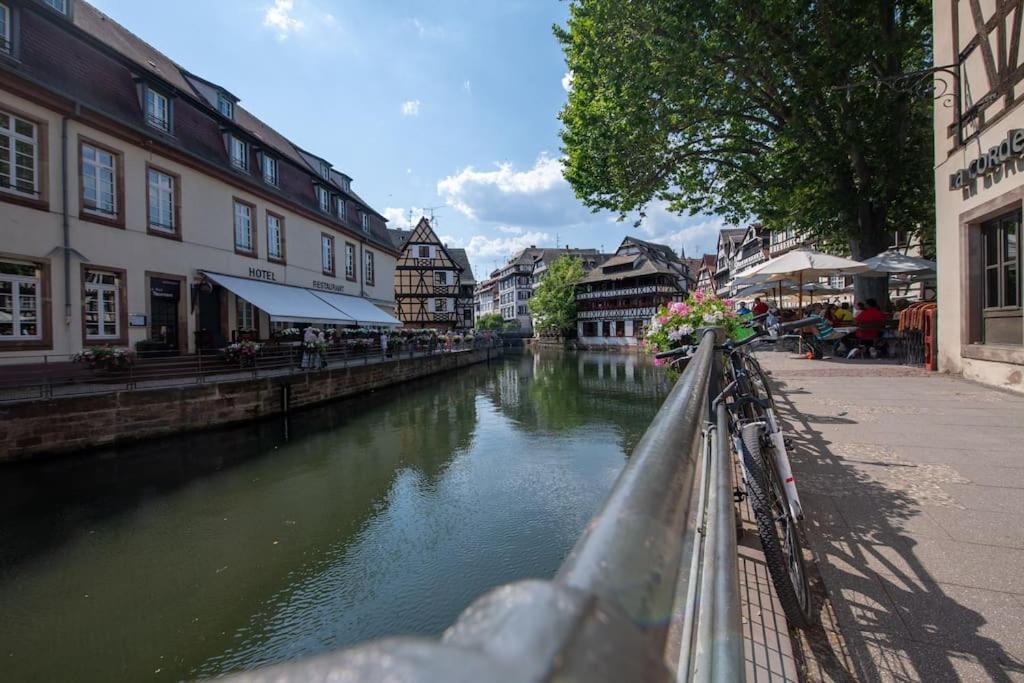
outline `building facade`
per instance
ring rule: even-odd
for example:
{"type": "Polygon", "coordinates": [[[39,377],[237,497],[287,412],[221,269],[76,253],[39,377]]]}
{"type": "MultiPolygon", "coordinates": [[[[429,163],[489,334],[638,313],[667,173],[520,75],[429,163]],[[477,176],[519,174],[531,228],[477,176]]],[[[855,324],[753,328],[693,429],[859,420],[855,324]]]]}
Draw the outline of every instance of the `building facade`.
{"type": "Polygon", "coordinates": [[[715,280],[715,276],[717,269],[717,256],[714,254],[705,254],[700,261],[700,264],[696,272],[696,280],[695,291],[705,295],[714,295],[716,290],[715,280]]]}
{"type": "MultiPolygon", "coordinates": [[[[568,248],[546,248],[538,249],[534,257],[531,284],[531,297],[546,277],[550,265],[564,256],[574,257],[579,259],[585,273],[589,273],[606,258],[596,249],[576,249],[568,248]]],[[[531,328],[535,327],[531,316],[531,328]]]]}
{"type": "MultiPolygon", "coordinates": [[[[438,238],[428,220],[424,216],[412,230],[388,229],[394,246],[400,251],[394,274],[394,292],[397,316],[407,327],[452,330],[467,327],[465,309],[470,305],[463,290],[462,276],[469,264],[462,265],[438,238]]],[[[464,284],[472,290],[472,275],[469,271],[470,282],[464,284]]],[[[468,323],[472,327],[471,314],[468,323]]]]}
{"type": "Polygon", "coordinates": [[[1024,391],[1024,323],[1021,306],[1020,244],[1024,188],[1024,112],[1020,97],[1024,66],[1018,39],[1024,19],[1020,3],[1003,1],[936,0],[933,4],[935,64],[953,64],[959,79],[942,70],[935,74],[937,92],[946,96],[934,108],[938,314],[938,369],[962,374],[966,377],[1017,391],[1024,391]],[[1010,34],[1010,50],[1005,48],[1010,34]]]}
{"type": "Polygon", "coordinates": [[[743,228],[720,229],[717,248],[715,279],[715,293],[721,296],[726,296],[731,291],[732,281],[737,273],[736,266],[736,260],[740,245],[746,232],[743,228]]]}
{"type": "Polygon", "coordinates": [[[672,301],[685,300],[688,293],[689,276],[685,265],[670,247],[627,237],[612,256],[592,270],[577,286],[577,333],[580,344],[588,347],[611,346],[635,346],[641,342],[646,328],[658,307],[672,301]]]}
{"type": "Polygon", "coordinates": [[[457,329],[468,330],[475,328],[476,301],[475,296],[476,283],[467,252],[460,248],[450,248],[448,251],[452,258],[461,269],[459,290],[456,302],[458,317],[457,329]]]}
{"type": "Polygon", "coordinates": [[[0,357],[30,353],[70,354],[90,346],[135,346],[142,341],[175,353],[220,346],[236,338],[268,338],[275,328],[297,324],[344,325],[393,325],[395,248],[387,236],[384,219],[351,189],[351,178],[324,159],[299,148],[244,109],[230,91],[190,73],[85,2],[72,0],[61,3],[0,0],[0,357]]]}
{"type": "Polygon", "coordinates": [[[498,281],[496,275],[492,273],[491,277],[481,282],[475,287],[474,294],[474,300],[475,316],[478,321],[483,316],[500,312],[498,289],[498,281]]]}

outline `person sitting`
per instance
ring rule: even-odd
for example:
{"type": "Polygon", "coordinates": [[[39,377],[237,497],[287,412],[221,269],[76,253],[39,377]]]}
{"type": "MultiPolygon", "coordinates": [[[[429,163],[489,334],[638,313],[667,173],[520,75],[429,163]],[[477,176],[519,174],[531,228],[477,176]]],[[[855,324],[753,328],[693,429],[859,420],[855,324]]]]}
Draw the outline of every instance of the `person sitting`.
{"type": "Polygon", "coordinates": [[[835,323],[840,326],[843,326],[853,322],[854,316],[850,309],[850,304],[847,302],[843,302],[839,307],[835,309],[833,314],[835,319],[835,323]]]}
{"type": "Polygon", "coordinates": [[[762,301],[760,297],[755,297],[753,309],[752,308],[754,316],[759,316],[763,314],[768,312],[768,305],[762,301]]]}
{"type": "Polygon", "coordinates": [[[736,314],[739,316],[747,316],[751,314],[751,310],[747,306],[745,301],[740,301],[736,309],[736,314]]]}
{"type": "Polygon", "coordinates": [[[865,309],[865,304],[862,302],[856,302],[854,309],[852,314],[854,319],[858,318],[865,309]]]}
{"type": "Polygon", "coordinates": [[[880,309],[876,300],[872,298],[867,300],[863,310],[856,317],[855,321],[857,328],[855,335],[859,346],[851,350],[847,357],[853,358],[860,354],[862,348],[870,349],[872,357],[876,357],[878,352],[876,345],[882,334],[887,317],[885,313],[880,309]]]}

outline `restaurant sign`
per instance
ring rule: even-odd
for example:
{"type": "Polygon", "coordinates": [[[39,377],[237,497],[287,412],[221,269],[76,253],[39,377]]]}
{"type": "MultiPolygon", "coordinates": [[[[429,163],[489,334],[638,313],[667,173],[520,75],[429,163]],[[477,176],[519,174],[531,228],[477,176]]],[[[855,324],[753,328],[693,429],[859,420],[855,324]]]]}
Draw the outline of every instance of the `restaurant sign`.
{"type": "Polygon", "coordinates": [[[312,283],[313,288],[318,290],[338,292],[344,292],[344,287],[330,282],[314,280],[312,283]]]}
{"type": "Polygon", "coordinates": [[[1024,129],[1012,129],[1000,144],[992,147],[986,152],[970,162],[966,169],[961,169],[950,175],[949,190],[963,189],[976,179],[994,172],[1008,162],[1024,157],[1024,129]]]}

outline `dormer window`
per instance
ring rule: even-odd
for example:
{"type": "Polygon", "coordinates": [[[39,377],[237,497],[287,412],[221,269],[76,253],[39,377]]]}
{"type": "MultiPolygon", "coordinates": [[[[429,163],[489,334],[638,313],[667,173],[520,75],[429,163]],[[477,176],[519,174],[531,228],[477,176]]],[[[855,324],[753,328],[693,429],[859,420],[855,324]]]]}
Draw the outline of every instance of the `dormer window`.
{"type": "Polygon", "coordinates": [[[336,197],[336,211],[338,217],[344,220],[346,217],[346,200],[342,197],[336,197]]]}
{"type": "Polygon", "coordinates": [[[331,170],[331,166],[326,162],[321,161],[320,166],[320,175],[325,179],[330,179],[331,170]]]}
{"type": "Polygon", "coordinates": [[[278,167],[278,161],[276,158],[263,154],[261,158],[262,173],[264,181],[270,185],[277,186],[279,182],[278,167]]]}
{"type": "Polygon", "coordinates": [[[248,145],[241,139],[233,135],[229,135],[229,152],[231,165],[239,170],[248,171],[249,164],[248,163],[248,145]]]}
{"type": "Polygon", "coordinates": [[[234,106],[233,102],[222,93],[218,95],[218,109],[222,115],[233,120],[233,116],[234,106]]]}
{"type": "Polygon", "coordinates": [[[55,10],[63,14],[67,15],[67,0],[44,0],[45,4],[55,10]]]}
{"type": "Polygon", "coordinates": [[[328,213],[330,212],[330,194],[324,186],[317,185],[315,189],[317,197],[318,204],[321,211],[328,213]]]}
{"type": "Polygon", "coordinates": [[[10,11],[6,4],[0,4],[0,52],[7,54],[11,54],[12,50],[11,35],[11,18],[10,11]]]}
{"type": "Polygon", "coordinates": [[[151,126],[165,132],[170,132],[170,104],[167,96],[147,86],[145,89],[145,113],[146,123],[151,126]]]}
{"type": "Polygon", "coordinates": [[[361,227],[364,232],[369,232],[369,218],[367,212],[360,212],[360,219],[361,227]]]}

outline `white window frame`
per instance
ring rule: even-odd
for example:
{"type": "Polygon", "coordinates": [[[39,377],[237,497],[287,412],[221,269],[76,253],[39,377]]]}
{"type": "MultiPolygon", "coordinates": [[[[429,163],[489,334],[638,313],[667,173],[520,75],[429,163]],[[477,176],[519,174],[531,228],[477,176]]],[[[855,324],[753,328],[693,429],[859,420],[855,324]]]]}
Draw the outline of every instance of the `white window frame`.
{"type": "Polygon", "coordinates": [[[234,205],[234,245],[236,250],[242,251],[248,253],[255,253],[255,244],[253,238],[253,210],[251,206],[235,200],[234,205]],[[248,245],[239,241],[242,236],[247,236],[248,245]]]}
{"type": "Polygon", "coordinates": [[[29,267],[35,269],[35,275],[31,276],[0,273],[0,282],[10,283],[11,291],[10,300],[12,332],[10,335],[0,334],[0,343],[25,340],[37,340],[42,339],[43,324],[42,295],[42,281],[40,268],[36,264],[4,259],[3,262],[19,267],[29,267]],[[22,326],[31,325],[33,321],[23,321],[21,317],[23,296],[35,296],[35,317],[36,335],[22,334],[22,326]],[[21,284],[34,284],[35,295],[22,295],[21,290],[21,284]]]}
{"type": "Polygon", "coordinates": [[[356,249],[355,245],[351,243],[346,243],[345,248],[346,248],[346,252],[345,275],[347,279],[355,281],[356,277],[355,267],[356,249]]]}
{"type": "Polygon", "coordinates": [[[0,114],[8,118],[8,128],[0,128],[0,136],[8,137],[8,148],[5,155],[0,149],[0,161],[8,163],[8,174],[5,182],[0,175],[0,191],[26,196],[35,197],[39,195],[40,176],[39,171],[39,126],[35,122],[13,114],[9,112],[0,110],[0,114]],[[31,190],[18,189],[18,183],[17,172],[19,167],[17,161],[18,154],[17,149],[19,143],[31,146],[32,171],[31,190]],[[31,127],[32,133],[31,137],[17,131],[18,121],[31,127]]]}
{"type": "Polygon", "coordinates": [[[364,211],[360,213],[360,219],[361,227],[364,232],[369,232],[369,228],[368,213],[364,211]]]}
{"type": "Polygon", "coordinates": [[[240,138],[234,135],[229,135],[229,156],[232,167],[241,171],[248,172],[249,168],[249,148],[247,143],[240,138]]]}
{"type": "Polygon", "coordinates": [[[144,112],[146,123],[150,126],[159,130],[169,133],[171,128],[171,107],[170,100],[168,96],[146,85],[145,90],[145,110],[144,112]],[[157,111],[161,102],[163,107],[162,117],[158,115],[162,112],[157,111]]]}
{"type": "Polygon", "coordinates": [[[375,285],[374,261],[375,261],[373,252],[366,250],[364,253],[364,282],[369,285],[375,285]]]}
{"type": "Polygon", "coordinates": [[[0,3],[0,22],[3,22],[0,26],[0,52],[10,55],[12,52],[12,45],[11,38],[12,34],[11,19],[11,13],[9,8],[6,3],[0,3]]]}
{"type": "Polygon", "coordinates": [[[95,273],[100,276],[113,276],[116,280],[123,276],[108,271],[86,269],[86,281],[84,286],[85,308],[83,316],[88,312],[88,305],[91,297],[95,295],[97,319],[97,334],[90,334],[86,323],[85,339],[90,340],[111,340],[120,338],[120,308],[122,304],[120,297],[120,287],[118,283],[110,284],[99,282],[89,282],[89,273],[95,273]],[[105,315],[108,311],[103,292],[113,292],[113,330],[109,331],[109,324],[104,321],[105,315]]]}
{"type": "Polygon", "coordinates": [[[257,331],[256,324],[256,314],[255,305],[236,295],[236,312],[235,329],[238,331],[257,331]]]}
{"type": "Polygon", "coordinates": [[[118,161],[117,154],[104,148],[83,142],[81,146],[82,161],[82,193],[84,208],[87,212],[107,216],[117,216],[119,211],[117,192],[117,171],[118,161]],[[100,186],[103,171],[109,171],[109,188],[105,188],[109,191],[110,201],[109,208],[100,206],[99,198],[102,194],[100,186]],[[89,197],[89,182],[91,176],[93,198],[89,197]],[[109,157],[109,164],[101,161],[101,155],[109,157]],[[92,159],[87,158],[87,150],[92,153],[92,159]]]}
{"type": "Polygon", "coordinates": [[[147,188],[149,203],[148,225],[151,230],[172,234],[177,234],[177,227],[175,219],[175,177],[152,168],[147,168],[147,188]]]}
{"type": "Polygon", "coordinates": [[[330,194],[324,186],[320,185],[316,185],[316,191],[317,199],[320,210],[326,213],[330,213],[330,194]]]}
{"type": "Polygon", "coordinates": [[[278,216],[268,212],[266,216],[268,258],[282,260],[284,257],[284,246],[283,223],[282,219],[278,216]]]}
{"type": "Polygon", "coordinates": [[[322,271],[326,274],[335,274],[335,255],[334,248],[335,242],[333,237],[326,234],[321,234],[321,241],[322,271]]]}
{"type": "Polygon", "coordinates": [[[217,107],[219,112],[226,117],[233,120],[234,118],[234,105],[232,101],[222,93],[219,93],[217,107]]]}
{"type": "Polygon", "coordinates": [[[278,160],[274,157],[263,153],[262,158],[262,173],[264,182],[270,185],[278,186],[279,182],[279,167],[278,160]]]}
{"type": "Polygon", "coordinates": [[[337,216],[344,220],[346,217],[346,202],[344,197],[338,196],[335,203],[337,216]]]}
{"type": "Polygon", "coordinates": [[[67,0],[44,0],[44,3],[52,9],[61,13],[62,14],[67,15],[67,0]]]}
{"type": "Polygon", "coordinates": [[[330,165],[326,162],[321,161],[320,166],[320,174],[322,178],[329,180],[330,178],[330,173],[331,169],[330,165]]]}

